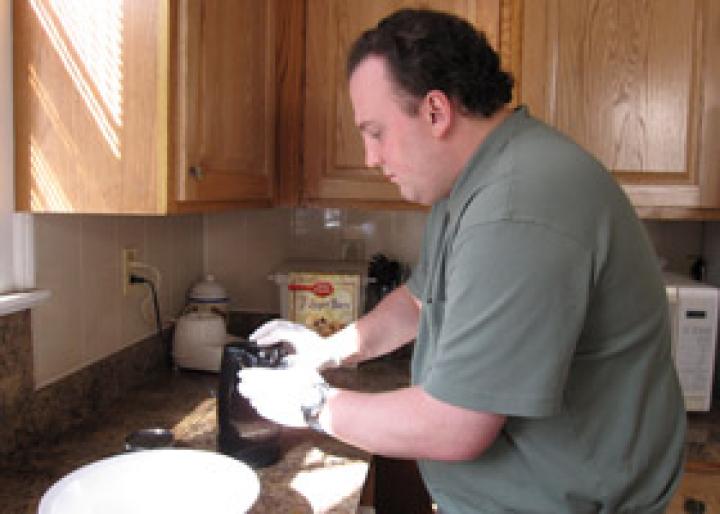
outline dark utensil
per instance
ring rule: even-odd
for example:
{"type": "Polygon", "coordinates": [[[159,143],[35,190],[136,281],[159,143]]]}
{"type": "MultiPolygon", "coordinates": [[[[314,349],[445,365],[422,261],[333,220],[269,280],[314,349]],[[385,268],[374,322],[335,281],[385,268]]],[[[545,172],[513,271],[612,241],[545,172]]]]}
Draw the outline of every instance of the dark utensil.
{"type": "Polygon", "coordinates": [[[125,451],[135,451],[162,448],[172,447],[175,443],[173,432],[167,429],[154,427],[155,428],[147,428],[138,430],[128,435],[125,440],[125,451]]]}
{"type": "Polygon", "coordinates": [[[218,422],[218,450],[222,453],[242,461],[255,468],[259,468],[273,464],[280,458],[279,438],[281,433],[281,426],[259,416],[249,402],[237,392],[237,374],[240,369],[248,367],[260,367],[273,368],[283,366],[288,347],[281,343],[261,347],[249,341],[228,344],[224,348],[221,362],[220,381],[218,391],[217,416],[218,422]]]}

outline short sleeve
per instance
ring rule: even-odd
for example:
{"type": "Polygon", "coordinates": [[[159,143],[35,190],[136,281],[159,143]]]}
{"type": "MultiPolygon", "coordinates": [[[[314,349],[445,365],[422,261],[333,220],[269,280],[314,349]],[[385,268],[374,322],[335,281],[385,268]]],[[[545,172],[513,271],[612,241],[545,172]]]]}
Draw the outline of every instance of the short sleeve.
{"type": "Polygon", "coordinates": [[[426,268],[427,270],[426,260],[423,254],[421,254],[419,261],[413,268],[410,276],[405,285],[406,285],[411,293],[415,298],[422,298],[424,284],[426,279],[426,268]]]}
{"type": "Polygon", "coordinates": [[[538,223],[503,220],[470,226],[460,231],[448,251],[445,295],[442,307],[435,305],[442,318],[432,366],[423,381],[423,388],[437,399],[471,409],[521,416],[548,416],[560,409],[569,366],[583,326],[591,284],[592,253],[571,238],[538,223]]]}
{"type": "Polygon", "coordinates": [[[411,274],[405,285],[416,299],[422,299],[424,290],[426,284],[428,269],[430,258],[429,252],[435,247],[434,239],[439,236],[439,227],[444,211],[444,204],[440,204],[439,206],[435,206],[428,216],[424,230],[423,239],[421,250],[417,264],[412,269],[411,274]]]}

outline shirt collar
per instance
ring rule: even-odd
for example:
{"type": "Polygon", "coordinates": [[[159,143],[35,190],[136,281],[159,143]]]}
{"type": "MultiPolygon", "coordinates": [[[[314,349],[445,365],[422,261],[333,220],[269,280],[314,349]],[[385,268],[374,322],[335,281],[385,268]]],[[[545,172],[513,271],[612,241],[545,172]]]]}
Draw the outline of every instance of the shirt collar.
{"type": "Polygon", "coordinates": [[[458,177],[447,199],[447,211],[452,218],[456,218],[462,208],[479,187],[489,182],[491,177],[487,170],[495,161],[500,152],[514,135],[518,127],[522,125],[529,117],[528,111],[525,106],[519,106],[499,125],[493,129],[477,148],[458,177]]]}

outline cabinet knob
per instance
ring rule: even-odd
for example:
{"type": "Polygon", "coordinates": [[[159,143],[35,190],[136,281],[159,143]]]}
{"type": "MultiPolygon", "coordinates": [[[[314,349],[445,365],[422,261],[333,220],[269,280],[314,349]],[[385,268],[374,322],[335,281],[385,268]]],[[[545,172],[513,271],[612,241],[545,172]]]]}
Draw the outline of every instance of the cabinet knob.
{"type": "Polygon", "coordinates": [[[197,180],[201,180],[204,178],[204,174],[203,170],[201,166],[191,166],[189,169],[189,175],[197,180]]]}

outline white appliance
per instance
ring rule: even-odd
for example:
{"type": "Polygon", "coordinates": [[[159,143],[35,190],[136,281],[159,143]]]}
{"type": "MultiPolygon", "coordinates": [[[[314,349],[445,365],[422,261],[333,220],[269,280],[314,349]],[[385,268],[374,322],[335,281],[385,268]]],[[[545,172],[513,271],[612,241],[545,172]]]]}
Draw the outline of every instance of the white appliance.
{"type": "Polygon", "coordinates": [[[682,389],[686,411],[709,411],[711,406],[714,370],[718,331],[718,316],[720,292],[716,287],[689,279],[681,275],[665,273],[665,281],[670,311],[672,338],[672,352],[682,389]]]}
{"type": "Polygon", "coordinates": [[[238,341],[238,338],[226,332],[225,319],[220,315],[203,311],[194,311],[182,315],[176,322],[173,345],[173,358],[176,365],[182,368],[214,372],[220,371],[221,360],[224,346],[228,343],[238,341]]]}

